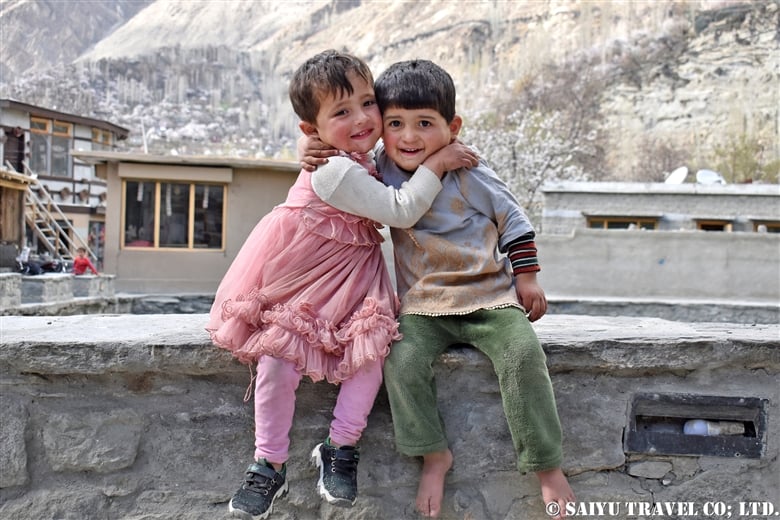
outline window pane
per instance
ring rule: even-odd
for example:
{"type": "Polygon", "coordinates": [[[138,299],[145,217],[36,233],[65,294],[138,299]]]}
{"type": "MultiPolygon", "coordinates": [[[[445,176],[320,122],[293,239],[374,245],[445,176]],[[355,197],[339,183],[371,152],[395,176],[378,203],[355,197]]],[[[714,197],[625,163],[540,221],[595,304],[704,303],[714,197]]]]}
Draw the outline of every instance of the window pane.
{"type": "Polygon", "coordinates": [[[222,249],[222,225],[223,207],[224,187],[212,185],[195,185],[194,231],[194,248],[222,249]]]}
{"type": "Polygon", "coordinates": [[[37,130],[45,132],[48,132],[48,121],[39,119],[31,119],[30,126],[32,130],[37,130]]]}
{"type": "Polygon", "coordinates": [[[53,124],[52,133],[64,135],[69,136],[71,133],[71,125],[69,124],[55,121],[53,124]]]}
{"type": "Polygon", "coordinates": [[[93,128],[92,133],[92,150],[111,150],[111,134],[107,131],[102,130],[93,128]]]}
{"type": "Polygon", "coordinates": [[[627,221],[608,221],[607,224],[607,228],[610,229],[628,229],[629,227],[632,223],[627,221]]]}
{"type": "Polygon", "coordinates": [[[188,223],[190,190],[188,184],[161,183],[161,199],[159,220],[160,234],[159,247],[188,247],[188,223]]]}
{"type": "Polygon", "coordinates": [[[70,143],[71,142],[70,138],[52,136],[51,139],[52,144],[51,163],[51,170],[50,174],[54,176],[66,177],[70,177],[70,163],[69,159],[70,143]]]}
{"type": "Polygon", "coordinates": [[[90,221],[89,224],[88,245],[91,251],[96,255],[97,259],[96,268],[101,271],[103,268],[105,236],[105,223],[98,221],[90,221]]]}
{"type": "Polygon", "coordinates": [[[604,220],[594,219],[589,221],[589,227],[592,228],[598,229],[602,229],[605,227],[604,220]]]}
{"type": "Polygon", "coordinates": [[[716,223],[702,223],[698,226],[700,230],[709,231],[725,231],[725,226],[724,224],[716,223]]]}
{"type": "Polygon", "coordinates": [[[127,181],[126,186],[125,213],[125,236],[124,245],[131,247],[153,247],[155,223],[154,219],[155,193],[155,183],[149,182],[127,181]]]}
{"type": "Polygon", "coordinates": [[[44,175],[48,175],[48,136],[32,133],[31,136],[31,150],[30,167],[33,172],[44,175]]]}

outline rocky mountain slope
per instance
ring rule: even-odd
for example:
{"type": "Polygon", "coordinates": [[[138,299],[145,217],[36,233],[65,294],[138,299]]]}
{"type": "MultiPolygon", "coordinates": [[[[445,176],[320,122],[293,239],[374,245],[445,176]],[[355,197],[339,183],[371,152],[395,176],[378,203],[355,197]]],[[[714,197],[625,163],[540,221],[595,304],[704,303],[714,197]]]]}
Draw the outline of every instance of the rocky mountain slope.
{"type": "Polygon", "coordinates": [[[646,0],[630,2],[539,0],[528,1],[436,0],[416,3],[403,0],[213,1],[178,0],[91,2],[4,0],[0,14],[2,57],[0,95],[65,111],[105,118],[132,130],[127,147],[168,152],[274,156],[287,154],[298,130],[285,91],[290,72],[308,56],[327,47],[347,50],[367,59],[376,75],[394,61],[419,57],[435,60],[452,73],[459,90],[459,109],[470,122],[493,109],[516,105],[515,97],[535,90],[542,97],[564,76],[576,75],[574,86],[590,81],[588,95],[577,101],[589,104],[597,116],[607,177],[630,178],[660,149],[701,165],[712,159],[714,148],[743,134],[762,141],[768,155],[780,158],[780,12],[778,0],[747,2],[646,0]]]}

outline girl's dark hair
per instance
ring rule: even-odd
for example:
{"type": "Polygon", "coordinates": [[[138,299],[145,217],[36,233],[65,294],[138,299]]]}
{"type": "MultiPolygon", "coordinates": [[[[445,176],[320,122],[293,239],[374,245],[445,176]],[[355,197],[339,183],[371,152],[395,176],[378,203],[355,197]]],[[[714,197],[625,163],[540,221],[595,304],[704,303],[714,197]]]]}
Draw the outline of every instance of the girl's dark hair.
{"type": "Polygon", "coordinates": [[[334,95],[353,94],[353,89],[348,76],[350,72],[365,80],[369,85],[373,85],[373,77],[367,64],[355,56],[333,50],[326,50],[310,58],[295,71],[289,86],[289,95],[295,112],[301,120],[314,124],[318,115],[321,99],[330,94],[334,95]]]}
{"type": "Polygon", "coordinates": [[[437,111],[449,124],[455,116],[455,107],[456,91],[452,78],[444,69],[429,60],[411,60],[393,64],[378,77],[374,86],[378,105],[382,114],[388,108],[417,109],[432,109],[437,111]]]}

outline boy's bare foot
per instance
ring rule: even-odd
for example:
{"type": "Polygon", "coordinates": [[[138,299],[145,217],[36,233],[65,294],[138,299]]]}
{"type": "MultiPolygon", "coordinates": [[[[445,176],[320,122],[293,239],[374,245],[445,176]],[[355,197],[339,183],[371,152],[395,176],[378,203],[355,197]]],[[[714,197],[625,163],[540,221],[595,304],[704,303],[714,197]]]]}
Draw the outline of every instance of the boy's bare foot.
{"type": "Polygon", "coordinates": [[[444,485],[446,473],[451,469],[453,462],[453,456],[450,450],[446,450],[427,454],[423,457],[423,467],[416,500],[416,508],[423,517],[437,518],[441,512],[441,508],[444,494],[444,485]]]}
{"type": "Polygon", "coordinates": [[[554,518],[566,518],[566,504],[575,502],[576,500],[574,493],[561,469],[556,467],[555,469],[536,472],[536,474],[540,482],[542,496],[547,513],[554,518]]]}

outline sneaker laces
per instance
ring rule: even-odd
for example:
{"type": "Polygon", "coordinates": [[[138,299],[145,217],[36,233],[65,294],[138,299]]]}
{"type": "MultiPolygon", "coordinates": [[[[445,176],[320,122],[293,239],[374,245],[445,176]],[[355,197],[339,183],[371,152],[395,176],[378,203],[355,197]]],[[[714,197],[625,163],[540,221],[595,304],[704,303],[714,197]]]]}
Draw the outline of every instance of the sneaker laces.
{"type": "Polygon", "coordinates": [[[265,495],[268,495],[272,488],[277,482],[275,469],[267,466],[258,465],[250,467],[247,471],[245,478],[245,483],[244,487],[249,490],[265,495]],[[256,466],[258,470],[266,469],[275,474],[271,477],[266,472],[258,471],[254,469],[256,466]]]}
{"type": "Polygon", "coordinates": [[[331,464],[332,472],[340,474],[352,478],[356,474],[359,457],[359,453],[353,448],[337,448],[333,447],[331,454],[331,464]]]}

